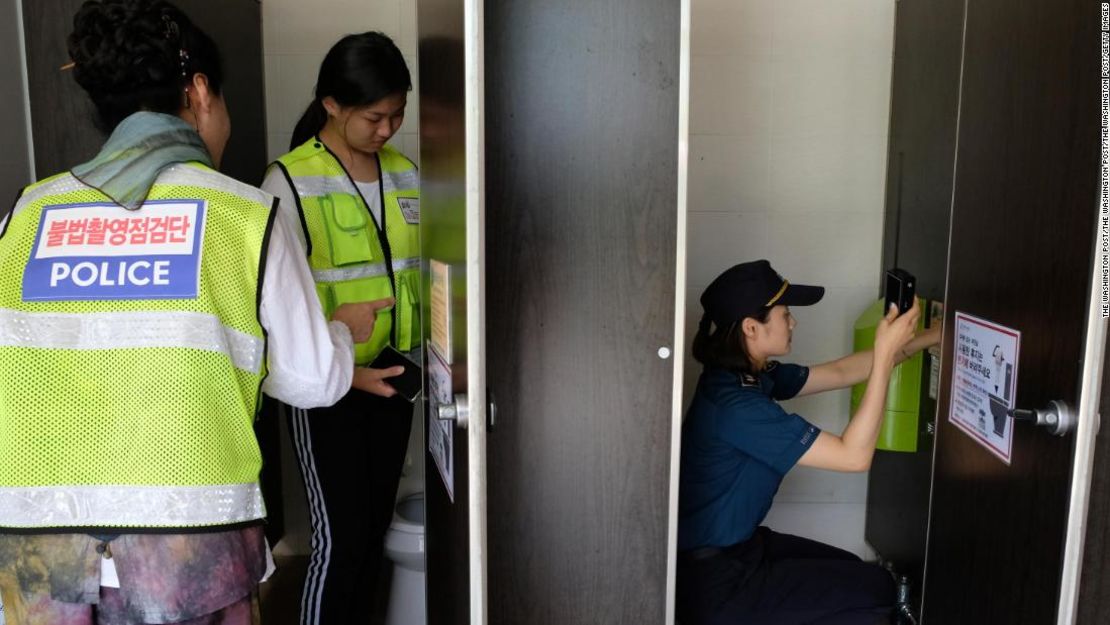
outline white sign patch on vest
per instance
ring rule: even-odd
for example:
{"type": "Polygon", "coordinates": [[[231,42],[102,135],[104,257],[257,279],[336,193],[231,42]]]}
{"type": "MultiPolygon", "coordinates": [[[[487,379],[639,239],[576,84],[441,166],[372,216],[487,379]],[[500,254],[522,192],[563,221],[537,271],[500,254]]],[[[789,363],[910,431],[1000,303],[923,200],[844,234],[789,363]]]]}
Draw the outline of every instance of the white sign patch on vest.
{"type": "Polygon", "coordinates": [[[396,198],[405,219],[406,223],[412,225],[419,224],[420,220],[420,216],[419,199],[415,198],[396,198]]]}
{"type": "Polygon", "coordinates": [[[105,203],[49,206],[44,208],[30,258],[23,276],[23,301],[196,299],[199,289],[199,272],[204,225],[205,203],[200,200],[147,201],[139,211],[129,211],[117,205],[105,203]]]}

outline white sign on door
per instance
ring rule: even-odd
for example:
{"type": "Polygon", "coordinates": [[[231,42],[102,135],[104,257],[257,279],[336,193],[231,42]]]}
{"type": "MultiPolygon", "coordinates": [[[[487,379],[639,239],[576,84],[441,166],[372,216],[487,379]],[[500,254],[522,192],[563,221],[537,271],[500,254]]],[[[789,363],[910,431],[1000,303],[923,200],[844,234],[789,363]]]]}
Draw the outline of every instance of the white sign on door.
{"type": "Polygon", "coordinates": [[[949,417],[950,421],[1006,463],[1011,463],[1013,419],[1007,414],[1014,406],[1020,349],[1020,332],[958,311],[955,315],[954,351],[951,398],[949,417]]]}
{"type": "Polygon", "coordinates": [[[454,502],[454,483],[453,446],[454,422],[438,419],[436,408],[441,405],[450,405],[453,401],[451,369],[433,346],[428,352],[430,410],[428,418],[428,449],[436,464],[450,499],[454,502]]]}

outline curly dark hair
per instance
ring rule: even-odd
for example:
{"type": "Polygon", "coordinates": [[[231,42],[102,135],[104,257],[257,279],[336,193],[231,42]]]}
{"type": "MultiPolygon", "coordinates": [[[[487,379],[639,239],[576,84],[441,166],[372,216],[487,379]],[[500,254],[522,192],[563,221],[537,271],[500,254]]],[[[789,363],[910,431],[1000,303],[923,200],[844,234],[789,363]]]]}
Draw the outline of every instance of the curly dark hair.
{"type": "Polygon", "coordinates": [[[223,78],[219,52],[213,40],[201,30],[177,7],[163,0],[87,0],[74,16],[74,29],[67,39],[69,56],[74,63],[74,79],[89,94],[97,110],[96,126],[108,133],[124,118],[140,110],[177,114],[183,104],[183,90],[197,72],[206,75],[212,92],[219,94],[223,78]]]}

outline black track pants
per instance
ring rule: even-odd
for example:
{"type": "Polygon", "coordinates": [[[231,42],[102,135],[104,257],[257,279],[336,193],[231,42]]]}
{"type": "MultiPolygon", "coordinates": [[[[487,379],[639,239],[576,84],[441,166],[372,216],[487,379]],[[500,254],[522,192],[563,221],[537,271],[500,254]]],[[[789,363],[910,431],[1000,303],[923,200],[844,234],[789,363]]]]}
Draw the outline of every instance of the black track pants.
{"type": "Polygon", "coordinates": [[[312,553],[301,603],[301,625],[335,625],[368,622],[382,564],[384,536],[392,520],[396,494],[412,423],[413,405],[400,398],[386,399],[353,389],[333,407],[308,410],[289,408],[289,424],[307,495],[312,529],[312,553]]]}
{"type": "Polygon", "coordinates": [[[752,538],[738,545],[707,553],[703,550],[679,554],[676,607],[679,622],[683,625],[871,625],[887,623],[895,600],[895,585],[891,574],[877,565],[865,563],[849,552],[812,540],[778,533],[761,526],[752,538]]]}

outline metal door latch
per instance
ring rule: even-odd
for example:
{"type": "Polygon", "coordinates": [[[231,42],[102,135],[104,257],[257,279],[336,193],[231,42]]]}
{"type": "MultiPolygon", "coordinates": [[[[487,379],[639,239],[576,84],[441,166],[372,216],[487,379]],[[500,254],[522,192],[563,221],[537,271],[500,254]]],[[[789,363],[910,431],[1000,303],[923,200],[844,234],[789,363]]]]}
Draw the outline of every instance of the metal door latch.
{"type": "Polygon", "coordinates": [[[1036,425],[1044,427],[1057,436],[1064,436],[1073,430],[1076,425],[1076,418],[1074,412],[1063,400],[1051,400],[1046,408],[1030,410],[1026,409],[1012,409],[1007,412],[1015,421],[1030,421],[1036,425]]]}
{"type": "Polygon", "coordinates": [[[487,431],[492,431],[496,428],[497,420],[497,407],[494,394],[491,390],[487,389],[487,399],[488,403],[487,414],[487,431]]]}
{"type": "MultiPolygon", "coordinates": [[[[459,394],[454,396],[454,403],[436,405],[436,415],[439,420],[448,421],[455,421],[457,427],[466,430],[469,422],[469,401],[466,394],[459,394]]],[[[497,421],[497,406],[492,392],[487,391],[488,406],[487,413],[487,432],[495,429],[497,421]]]]}
{"type": "Polygon", "coordinates": [[[438,404],[436,407],[436,415],[439,420],[448,421],[454,421],[457,427],[464,430],[467,429],[469,418],[469,402],[466,394],[459,394],[454,396],[454,403],[438,404]]]}

